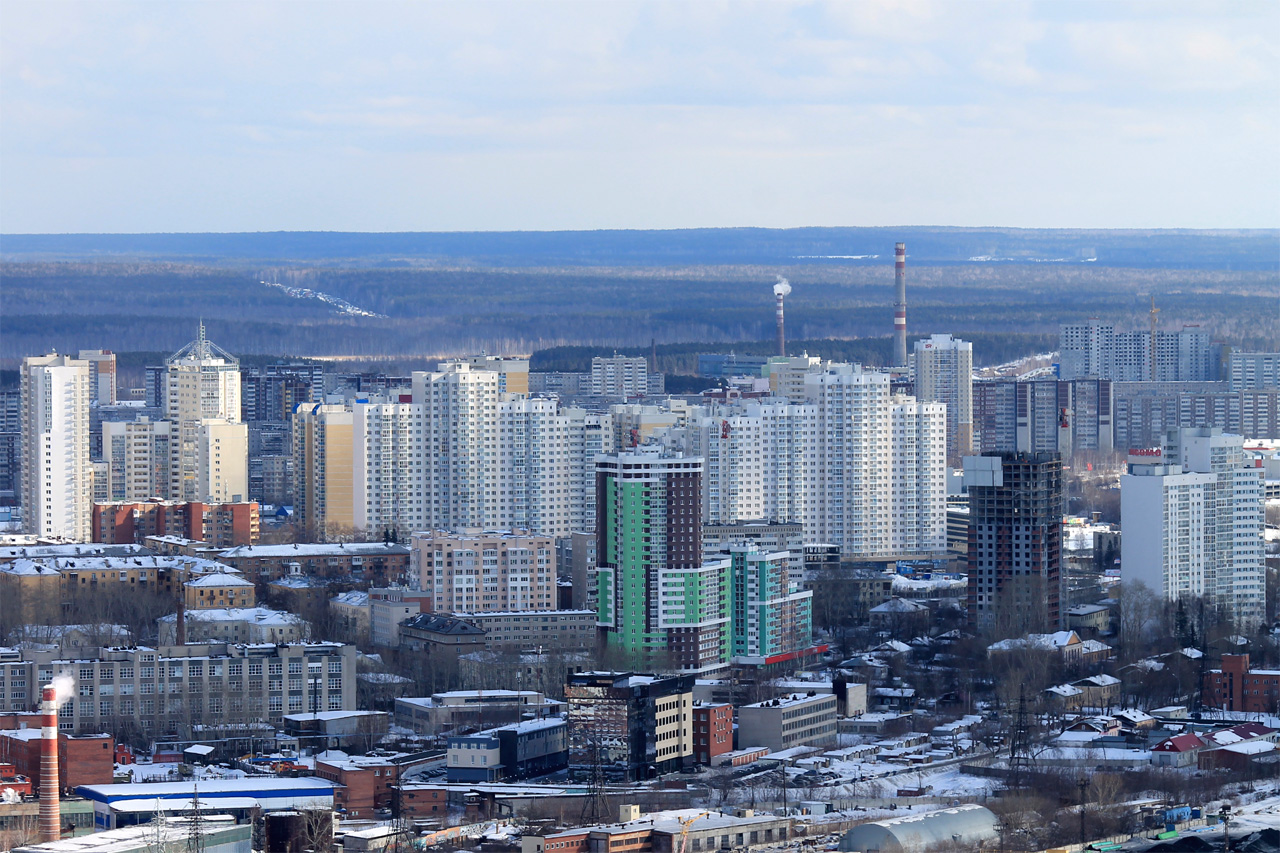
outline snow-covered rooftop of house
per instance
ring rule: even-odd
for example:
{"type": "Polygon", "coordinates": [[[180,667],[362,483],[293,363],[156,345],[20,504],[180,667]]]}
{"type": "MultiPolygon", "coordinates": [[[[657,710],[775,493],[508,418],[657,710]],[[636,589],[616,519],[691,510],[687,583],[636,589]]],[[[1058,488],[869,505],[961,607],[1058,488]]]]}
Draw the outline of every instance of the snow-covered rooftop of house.
{"type": "Polygon", "coordinates": [[[1098,674],[1080,679],[1077,683],[1087,683],[1094,686],[1103,687],[1116,685],[1121,683],[1121,679],[1115,677],[1107,674],[1098,674]]]}
{"type": "Polygon", "coordinates": [[[183,569],[192,574],[222,573],[242,574],[233,567],[202,558],[179,555],[167,556],[157,556],[149,552],[134,556],[90,556],[19,558],[7,563],[0,563],[0,572],[19,575],[32,575],[54,573],[65,571],[88,572],[110,572],[140,569],[183,569]]]}
{"type": "Polygon", "coordinates": [[[871,613],[887,614],[891,613],[912,614],[926,612],[928,608],[927,604],[911,600],[894,597],[870,609],[871,613]]]}
{"type": "Polygon", "coordinates": [[[1109,652],[1113,649],[1110,645],[1094,639],[1082,640],[1081,645],[1082,649],[1085,654],[1093,654],[1109,652]]]}
{"type": "Polygon", "coordinates": [[[44,545],[24,545],[0,547],[0,561],[6,561],[20,558],[47,559],[66,557],[70,558],[100,556],[121,557],[139,555],[154,555],[151,550],[139,545],[127,544],[116,545],[94,544],[48,544],[44,545]]]}
{"type": "Polygon", "coordinates": [[[236,574],[219,572],[205,575],[185,583],[184,586],[194,588],[227,587],[254,587],[253,583],[236,574]]]}
{"type": "Polygon", "coordinates": [[[1080,689],[1069,684],[1061,684],[1046,689],[1046,691],[1064,698],[1068,698],[1080,695],[1084,692],[1080,689]]]}
{"type": "MultiPolygon", "coordinates": [[[[248,622],[259,625],[291,626],[301,624],[303,620],[298,616],[289,612],[262,607],[251,608],[223,608],[188,610],[185,617],[188,622],[248,622]]],[[[176,622],[176,614],[169,614],[156,621],[167,623],[176,622]]]]}
{"type": "Polygon", "coordinates": [[[1060,631],[1048,634],[1029,634],[1021,638],[1014,638],[997,641],[989,646],[988,650],[1007,651],[1025,649],[1055,650],[1070,645],[1074,642],[1079,642],[1078,638],[1073,631],[1060,631]]]}
{"type": "Polygon", "coordinates": [[[1222,750],[1234,753],[1248,755],[1255,755],[1267,753],[1277,749],[1276,745],[1268,741],[1262,740],[1234,743],[1223,746],[1222,750]]]}
{"type": "Polygon", "coordinates": [[[221,556],[226,559],[253,558],[287,558],[333,556],[358,556],[407,555],[411,552],[408,547],[392,543],[373,542],[329,544],[320,543],[240,546],[223,551],[221,556]]]}
{"type": "Polygon", "coordinates": [[[335,596],[331,600],[331,602],[339,605],[360,606],[368,606],[370,599],[368,592],[352,590],[335,596]]]}

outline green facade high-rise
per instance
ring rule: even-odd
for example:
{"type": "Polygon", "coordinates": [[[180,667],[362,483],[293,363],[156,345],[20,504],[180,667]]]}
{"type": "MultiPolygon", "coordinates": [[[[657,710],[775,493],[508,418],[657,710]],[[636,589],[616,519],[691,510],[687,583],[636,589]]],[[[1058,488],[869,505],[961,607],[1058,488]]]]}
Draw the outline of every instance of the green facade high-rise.
{"type": "Polygon", "coordinates": [[[701,547],[701,458],[666,455],[657,446],[634,448],[632,452],[597,457],[597,558],[598,626],[603,631],[607,647],[628,657],[635,665],[664,664],[666,668],[688,672],[709,672],[727,665],[731,652],[729,568],[728,560],[703,565],[701,547]]]}
{"type": "Polygon", "coordinates": [[[708,673],[727,667],[732,659],[760,663],[809,649],[812,645],[811,592],[800,591],[788,576],[788,553],[763,553],[749,547],[733,547],[720,558],[704,561],[701,543],[701,458],[665,454],[660,448],[643,446],[626,453],[597,457],[597,622],[608,648],[624,656],[628,665],[657,666],[683,672],[708,673]]]}

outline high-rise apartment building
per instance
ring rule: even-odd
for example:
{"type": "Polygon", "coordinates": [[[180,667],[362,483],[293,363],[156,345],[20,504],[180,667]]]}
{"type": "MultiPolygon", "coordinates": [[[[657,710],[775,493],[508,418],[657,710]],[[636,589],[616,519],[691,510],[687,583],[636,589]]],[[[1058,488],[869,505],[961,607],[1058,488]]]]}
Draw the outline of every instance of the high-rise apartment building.
{"type": "Polygon", "coordinates": [[[1062,381],[1052,379],[983,381],[974,384],[975,444],[984,453],[1046,452],[1059,454],[1066,460],[1077,451],[1089,451],[1109,454],[1113,447],[1114,384],[1108,380],[1091,378],[1062,381]]]}
{"type": "Polygon", "coordinates": [[[791,555],[787,552],[764,553],[749,546],[730,546],[732,653],[736,662],[766,664],[773,658],[792,654],[812,646],[812,590],[802,590],[790,571],[791,555]]]}
{"type": "MultiPolygon", "coordinates": [[[[209,471],[201,471],[201,424],[210,420],[239,425],[241,421],[240,377],[238,360],[208,340],[202,323],[196,339],[166,359],[163,406],[166,418],[178,433],[173,448],[171,497],[182,500],[210,500],[214,495],[200,493],[201,489],[222,480],[225,470],[216,475],[209,471]]],[[[243,459],[233,464],[226,456],[218,460],[228,466],[246,471],[241,494],[247,495],[247,432],[243,459]]],[[[218,435],[230,441],[231,432],[219,430],[218,435]]]]}
{"type": "Polygon", "coordinates": [[[701,557],[701,491],[703,459],[664,453],[654,444],[625,453],[597,458],[597,566],[598,624],[609,648],[638,663],[665,659],[671,669],[696,672],[710,671],[726,666],[731,652],[729,560],[703,564],[701,557]]]}
{"type": "Polygon", "coordinates": [[[1059,379],[1068,380],[1091,377],[1121,382],[1148,381],[1210,381],[1218,378],[1213,345],[1208,333],[1196,327],[1185,327],[1179,331],[1157,331],[1155,335],[1156,350],[1154,360],[1151,351],[1152,336],[1149,331],[1116,332],[1116,327],[1091,319],[1083,323],[1061,324],[1060,329],[1060,352],[1059,379]]]}
{"type": "Polygon", "coordinates": [[[529,380],[529,360],[525,358],[492,356],[482,355],[469,357],[463,360],[473,369],[492,371],[498,373],[498,387],[500,392],[518,394],[526,394],[530,393],[529,380]]]}
{"type": "Polygon", "coordinates": [[[556,537],[564,537],[575,531],[593,530],[595,522],[595,456],[611,450],[612,429],[610,415],[589,413],[582,409],[560,407],[555,399],[514,397],[499,404],[499,464],[496,478],[491,487],[499,496],[497,525],[506,528],[521,528],[556,537]]]}
{"type": "Polygon", "coordinates": [[[430,526],[439,529],[492,529],[500,526],[499,509],[502,497],[499,488],[499,373],[491,370],[476,370],[464,362],[444,362],[436,372],[413,372],[412,377],[412,401],[423,406],[424,478],[430,492],[426,509],[430,526]]]}
{"type": "Polygon", "coordinates": [[[103,458],[108,466],[107,501],[136,501],[154,498],[165,499],[170,498],[172,449],[171,445],[175,437],[170,423],[166,421],[152,421],[144,416],[134,421],[102,422],[103,458]]]}
{"type": "Polygon", "coordinates": [[[981,630],[995,630],[1003,636],[1058,630],[1063,625],[1062,518],[1065,505],[1061,457],[1048,453],[1031,454],[1017,453],[964,458],[964,481],[970,504],[968,547],[968,610],[971,622],[981,630]]]}
{"type": "Polygon", "coordinates": [[[89,444],[90,369],[88,362],[58,355],[24,358],[21,369],[22,459],[21,471],[24,524],[27,532],[42,537],[62,537],[82,542],[89,540],[93,478],[90,467],[89,444]]]}
{"type": "Polygon", "coordinates": [[[1128,473],[1121,477],[1122,549],[1122,579],[1127,583],[1141,583],[1167,600],[1205,597],[1231,615],[1241,632],[1249,633],[1265,615],[1265,574],[1263,532],[1263,470],[1245,463],[1242,436],[1225,434],[1219,429],[1183,429],[1169,431],[1161,447],[1130,449],[1128,473]]]}
{"type": "Polygon", "coordinates": [[[890,393],[889,377],[850,365],[830,365],[820,373],[805,373],[807,397],[800,404],[777,398],[743,404],[692,408],[684,425],[668,429],[663,439],[669,446],[706,459],[701,505],[707,524],[727,525],[761,521],[803,524],[806,540],[833,543],[846,555],[871,556],[936,553],[945,549],[945,405],[890,393]]]}
{"type": "Polygon", "coordinates": [[[916,398],[923,402],[941,402],[947,406],[947,457],[951,461],[973,453],[973,360],[972,343],[953,338],[951,335],[934,334],[928,339],[915,342],[913,367],[916,398]]]}
{"type": "Polygon", "coordinates": [[[419,589],[431,595],[426,606],[430,611],[448,613],[476,613],[522,611],[547,611],[556,609],[556,567],[554,539],[519,531],[480,534],[424,533],[413,536],[410,576],[415,579],[419,589]]]}
{"type": "Polygon", "coordinates": [[[80,350],[77,359],[88,362],[90,373],[90,400],[101,406],[111,406],[117,403],[116,354],[105,350],[80,350]]]}
{"type": "Polygon", "coordinates": [[[424,418],[422,404],[357,402],[353,407],[353,525],[375,539],[390,531],[401,537],[426,526],[428,522],[426,507],[428,488],[424,478],[424,418]]]}
{"type": "Polygon", "coordinates": [[[1114,445],[1117,449],[1160,446],[1168,431],[1181,428],[1216,428],[1248,438],[1269,438],[1280,434],[1280,388],[1265,388],[1230,390],[1221,382],[1198,382],[1158,383],[1143,382],[1139,383],[1115,383],[1114,388],[1114,445]]]}
{"type": "Polygon", "coordinates": [[[647,396],[649,388],[647,359],[641,357],[615,356],[609,357],[596,357],[592,359],[591,372],[591,389],[594,396],[621,399],[647,396]]]}
{"type": "Polygon", "coordinates": [[[238,503],[248,499],[248,445],[247,426],[242,423],[233,423],[220,419],[203,419],[196,424],[196,440],[195,493],[200,501],[219,503],[238,503]]]}
{"type": "Polygon", "coordinates": [[[1231,352],[1228,358],[1228,378],[1230,385],[1230,390],[1235,391],[1259,389],[1280,389],[1280,353],[1272,352],[1231,352]]]}
{"type": "Polygon", "coordinates": [[[354,414],[349,408],[334,404],[314,404],[298,407],[293,420],[293,467],[295,479],[294,499],[295,513],[310,539],[322,539],[354,528],[354,458],[353,435],[354,414]]]}
{"type": "Polygon", "coordinates": [[[945,407],[938,403],[921,403],[910,397],[890,395],[889,375],[864,371],[857,365],[830,365],[823,373],[806,376],[807,399],[817,407],[817,429],[823,443],[813,478],[813,503],[817,508],[815,529],[805,529],[815,540],[839,545],[843,554],[859,557],[907,553],[941,553],[945,548],[945,407]]]}

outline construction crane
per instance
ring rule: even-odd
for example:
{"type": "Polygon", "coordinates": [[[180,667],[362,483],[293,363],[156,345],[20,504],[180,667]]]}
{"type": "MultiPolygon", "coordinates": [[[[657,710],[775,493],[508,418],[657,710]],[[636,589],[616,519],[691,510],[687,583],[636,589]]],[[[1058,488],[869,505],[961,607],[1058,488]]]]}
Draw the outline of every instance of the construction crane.
{"type": "Polygon", "coordinates": [[[1158,315],[1161,309],[1156,307],[1154,297],[1154,293],[1151,296],[1151,308],[1149,312],[1150,324],[1150,339],[1149,343],[1150,357],[1150,381],[1157,381],[1157,331],[1158,315]]]}
{"type": "Polygon", "coordinates": [[[709,815],[709,812],[701,812],[689,818],[677,818],[677,822],[681,825],[680,842],[679,853],[687,853],[687,836],[690,827],[699,820],[709,815]]]}

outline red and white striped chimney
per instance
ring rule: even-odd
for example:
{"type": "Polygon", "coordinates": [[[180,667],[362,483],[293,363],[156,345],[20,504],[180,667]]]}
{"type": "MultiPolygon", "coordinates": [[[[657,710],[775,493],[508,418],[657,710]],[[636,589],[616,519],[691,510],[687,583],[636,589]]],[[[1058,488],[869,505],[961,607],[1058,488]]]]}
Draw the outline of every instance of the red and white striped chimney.
{"type": "Polygon", "coordinates": [[[58,707],[57,688],[51,685],[42,688],[41,717],[41,776],[38,826],[43,843],[57,842],[61,837],[58,735],[58,707]]]}

